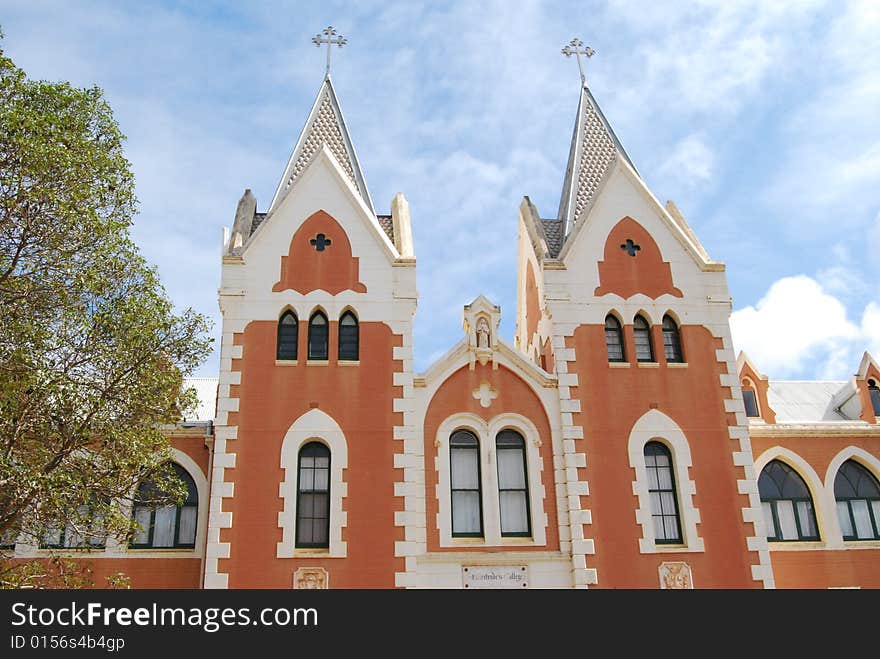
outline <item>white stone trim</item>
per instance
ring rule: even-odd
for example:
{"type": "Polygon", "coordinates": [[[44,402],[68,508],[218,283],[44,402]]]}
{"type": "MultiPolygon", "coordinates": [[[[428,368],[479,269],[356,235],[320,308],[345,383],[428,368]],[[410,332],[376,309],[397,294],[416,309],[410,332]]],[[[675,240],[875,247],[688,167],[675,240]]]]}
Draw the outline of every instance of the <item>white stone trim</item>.
{"type": "Polygon", "coordinates": [[[732,346],[729,323],[729,306],[715,305],[716,313],[721,316],[706,326],[714,336],[722,339],[722,350],[716,350],[717,362],[726,368],[726,373],[719,375],[719,385],[730,389],[730,397],[723,400],[724,410],[734,414],[734,422],[728,425],[728,434],[731,440],[738,442],[739,450],[732,450],[732,458],[734,467],[742,470],[744,478],[737,480],[738,492],[748,495],[749,503],[741,508],[741,519],[747,524],[752,524],[754,534],[746,537],[746,550],[758,552],[758,563],[750,565],[753,580],[762,582],[764,589],[775,589],[775,582],[761,503],[757,486],[758,473],[754,464],[749,433],[749,421],[745,414],[745,409],[739,377],[739,370],[732,346]]]}
{"type": "Polygon", "coordinates": [[[402,337],[402,345],[393,349],[395,359],[401,360],[401,369],[393,374],[393,386],[401,388],[401,394],[392,401],[392,409],[402,415],[402,425],[393,427],[393,440],[398,443],[393,459],[393,467],[403,470],[403,479],[394,483],[394,496],[403,498],[403,511],[395,510],[394,525],[404,529],[404,540],[395,542],[395,558],[403,558],[404,570],[395,572],[395,587],[416,587],[418,578],[417,556],[422,555],[427,551],[424,445],[416,428],[415,396],[413,379],[412,323],[410,319],[391,323],[392,332],[402,337]]]}
{"type": "Polygon", "coordinates": [[[487,421],[472,413],[457,413],[446,418],[438,427],[435,443],[437,450],[435,458],[435,467],[438,477],[436,494],[438,501],[437,525],[439,530],[441,547],[461,547],[474,546],[485,547],[520,546],[545,546],[548,520],[544,506],[546,496],[543,481],[543,463],[539,449],[541,438],[535,425],[524,416],[512,413],[503,413],[487,421]],[[483,519],[483,538],[453,538],[451,531],[451,512],[449,438],[457,429],[468,429],[478,437],[480,451],[481,491],[483,519]],[[496,433],[508,428],[518,431],[525,439],[525,445],[532,537],[502,537],[501,532],[495,443],[496,433]]]}
{"type": "MultiPolygon", "coordinates": [[[[216,417],[214,421],[214,440],[210,479],[211,485],[208,512],[207,540],[203,564],[205,589],[228,588],[229,575],[219,571],[219,559],[230,557],[232,543],[220,541],[221,529],[228,529],[232,527],[233,512],[223,512],[223,499],[233,497],[235,484],[225,480],[225,470],[236,466],[236,453],[228,449],[228,442],[238,440],[238,425],[228,425],[228,412],[239,410],[239,398],[231,396],[231,386],[240,384],[241,373],[232,369],[232,360],[242,358],[242,346],[234,345],[235,335],[243,333],[248,321],[239,319],[224,319],[220,351],[220,374],[218,388],[216,417]]],[[[229,296],[220,295],[221,311],[229,300],[229,296]]]]}
{"type": "Polygon", "coordinates": [[[696,491],[696,485],[689,475],[692,459],[687,439],[677,423],[659,410],[652,409],[640,417],[633,426],[628,439],[629,465],[635,470],[636,478],[632,484],[632,492],[640,501],[635,517],[642,530],[642,537],[639,541],[639,549],[642,554],[661,553],[705,552],[704,544],[696,529],[701,520],[699,511],[692,501],[696,491]],[[656,545],[654,535],[647,474],[644,457],[644,446],[651,441],[659,441],[668,447],[671,453],[682,536],[682,545],[656,545]]]}
{"type": "Polygon", "coordinates": [[[279,495],[283,502],[283,509],[278,515],[278,525],[282,532],[282,541],[277,544],[276,555],[279,559],[301,556],[315,557],[319,556],[342,557],[347,556],[347,543],[342,540],[342,530],[347,524],[347,512],[342,509],[343,500],[347,495],[347,485],[343,479],[343,471],[348,465],[347,441],[338,423],[326,413],[318,409],[312,409],[294,421],[285,435],[280,452],[280,464],[284,472],[284,479],[279,486],[279,495]],[[295,548],[298,458],[301,447],[311,441],[318,441],[327,445],[330,450],[330,513],[329,548],[325,551],[311,549],[299,549],[295,548]]]}
{"type": "Polygon", "coordinates": [[[569,374],[569,363],[577,364],[576,347],[566,348],[566,338],[572,337],[578,325],[574,323],[562,323],[554,322],[554,333],[550,338],[555,357],[555,366],[559,383],[558,387],[562,436],[562,454],[558,462],[554,459],[554,468],[560,525],[560,549],[571,553],[573,583],[575,588],[585,588],[598,582],[597,569],[586,567],[586,555],[595,553],[595,542],[584,528],[592,523],[592,510],[583,507],[582,496],[589,496],[589,482],[578,477],[578,469],[586,467],[587,457],[585,452],[577,450],[577,441],[582,441],[584,437],[583,426],[574,424],[573,413],[581,413],[581,402],[579,398],[572,396],[571,388],[580,386],[576,374],[569,374]]]}

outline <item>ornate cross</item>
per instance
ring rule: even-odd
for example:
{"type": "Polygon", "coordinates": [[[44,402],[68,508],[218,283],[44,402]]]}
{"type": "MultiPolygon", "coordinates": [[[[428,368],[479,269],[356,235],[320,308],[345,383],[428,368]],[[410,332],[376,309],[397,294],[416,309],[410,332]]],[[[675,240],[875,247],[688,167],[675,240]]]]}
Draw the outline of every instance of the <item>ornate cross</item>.
{"type": "Polygon", "coordinates": [[[337,31],[331,26],[329,26],[311,40],[316,46],[320,48],[322,44],[327,44],[326,76],[330,75],[330,62],[332,46],[334,44],[340,48],[347,43],[347,39],[341,35],[337,35],[337,31]]]}
{"type": "Polygon", "coordinates": [[[583,42],[575,37],[561,51],[567,58],[574,54],[577,58],[582,85],[586,84],[585,76],[583,66],[581,60],[581,55],[585,55],[588,59],[596,53],[590,46],[586,46],[582,51],[580,47],[584,46],[583,42]]]}
{"type": "Polygon", "coordinates": [[[486,382],[483,382],[478,389],[473,390],[472,394],[473,398],[478,399],[482,407],[487,408],[491,405],[492,400],[498,397],[498,393],[492,389],[490,384],[486,382]]]}
{"type": "Polygon", "coordinates": [[[636,256],[636,252],[641,250],[640,245],[634,243],[632,239],[627,239],[625,243],[620,245],[620,248],[625,251],[626,251],[629,256],[634,257],[636,256]]]}
{"type": "Polygon", "coordinates": [[[333,244],[331,240],[326,238],[324,233],[319,233],[315,238],[310,240],[310,244],[315,247],[316,251],[324,251],[326,246],[333,244]]]}

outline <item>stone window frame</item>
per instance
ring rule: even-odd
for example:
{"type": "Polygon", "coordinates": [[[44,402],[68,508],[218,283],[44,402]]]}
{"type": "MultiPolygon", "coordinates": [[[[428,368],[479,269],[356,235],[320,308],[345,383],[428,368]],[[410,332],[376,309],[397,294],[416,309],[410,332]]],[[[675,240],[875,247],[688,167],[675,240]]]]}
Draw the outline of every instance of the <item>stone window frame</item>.
{"type": "Polygon", "coordinates": [[[434,443],[437,450],[435,457],[435,469],[438,476],[435,495],[438,502],[437,523],[440,547],[466,548],[470,546],[481,547],[501,547],[520,546],[539,547],[546,546],[548,520],[545,508],[546,491],[543,480],[544,463],[539,449],[542,441],[536,427],[527,417],[514,413],[504,413],[494,416],[488,421],[473,413],[457,413],[448,417],[439,425],[434,443]],[[483,514],[483,537],[453,537],[451,529],[451,482],[449,444],[452,433],[461,428],[475,434],[479,442],[481,478],[481,502],[483,514]],[[532,535],[527,537],[501,535],[500,509],[495,442],[496,435],[504,429],[516,430],[525,440],[526,465],[528,482],[530,520],[532,535]]]}
{"type": "Polygon", "coordinates": [[[348,457],[347,440],[338,423],[326,413],[318,409],[312,409],[296,419],[285,434],[280,451],[280,464],[285,476],[279,486],[279,495],[283,502],[282,509],[278,516],[278,526],[282,531],[282,539],[276,546],[276,558],[316,557],[343,558],[347,556],[347,542],[342,540],[342,531],[347,525],[347,511],[343,511],[343,499],[347,497],[347,484],[343,477],[343,472],[347,467],[348,457]],[[298,459],[301,448],[312,441],[319,441],[328,447],[331,455],[330,484],[330,508],[329,547],[309,548],[296,547],[296,507],[298,488],[298,459]]]}
{"type": "Polygon", "coordinates": [[[652,409],[640,417],[633,426],[628,439],[628,451],[630,466],[635,470],[635,479],[632,483],[632,491],[638,500],[635,518],[642,531],[642,536],[639,540],[639,551],[644,554],[662,553],[705,552],[704,542],[696,528],[701,521],[700,510],[692,503],[697,488],[688,470],[693,464],[688,440],[676,422],[661,411],[652,409]],[[679,520],[682,537],[682,544],[658,544],[654,539],[653,521],[644,452],[644,446],[653,440],[665,445],[671,453],[678,502],[679,520]]]}

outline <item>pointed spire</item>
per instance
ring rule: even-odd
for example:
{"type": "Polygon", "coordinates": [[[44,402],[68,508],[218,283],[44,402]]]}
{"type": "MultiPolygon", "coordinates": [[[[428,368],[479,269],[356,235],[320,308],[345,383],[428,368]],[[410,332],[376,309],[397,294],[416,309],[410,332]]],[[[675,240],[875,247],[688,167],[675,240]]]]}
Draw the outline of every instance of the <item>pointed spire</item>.
{"type": "Polygon", "coordinates": [[[325,145],[337,160],[371,212],[376,214],[350,137],[329,74],[324,78],[311,111],[292,153],[281,180],[273,198],[269,211],[273,211],[288,193],[318,151],[325,145]]]}
{"type": "Polygon", "coordinates": [[[567,56],[577,54],[581,77],[581,90],[557,220],[563,223],[563,235],[567,235],[578,221],[583,217],[606,173],[618,156],[622,156],[630,166],[634,167],[587,86],[579,55],[592,56],[595,52],[588,46],[584,52],[577,49],[583,43],[578,40],[573,41],[561,51],[567,56]]]}

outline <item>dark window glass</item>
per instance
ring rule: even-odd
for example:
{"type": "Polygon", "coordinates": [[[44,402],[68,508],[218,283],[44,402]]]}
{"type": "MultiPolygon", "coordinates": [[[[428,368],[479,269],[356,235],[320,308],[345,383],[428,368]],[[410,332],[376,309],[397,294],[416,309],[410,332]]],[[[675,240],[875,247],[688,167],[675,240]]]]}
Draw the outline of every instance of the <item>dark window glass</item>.
{"type": "Polygon", "coordinates": [[[152,481],[143,481],[138,489],[138,493],[134,506],[133,516],[139,527],[131,543],[131,548],[194,548],[197,529],[198,509],[198,495],[195,483],[187,471],[175,463],[172,466],[177,477],[185,484],[187,491],[186,497],[181,505],[167,505],[159,507],[151,504],[160,494],[152,481]]]}
{"type": "Polygon", "coordinates": [[[359,329],[358,322],[353,313],[348,311],[341,317],[339,325],[339,345],[338,349],[339,353],[338,358],[341,360],[349,360],[354,361],[359,359],[359,329]]]}
{"type": "Polygon", "coordinates": [[[308,359],[313,360],[328,360],[328,342],[329,330],[327,318],[322,312],[318,311],[313,314],[309,322],[308,347],[308,359]]]}
{"type": "Polygon", "coordinates": [[[47,548],[54,548],[75,549],[90,548],[97,549],[104,548],[106,539],[106,533],[101,515],[93,505],[82,505],[77,508],[77,525],[72,524],[60,525],[48,528],[40,546],[47,548]]]}
{"type": "Polygon", "coordinates": [[[880,416],[880,388],[874,380],[870,380],[868,384],[869,393],[874,415],[876,416],[880,416]]]}
{"type": "Polygon", "coordinates": [[[623,335],[620,323],[614,315],[608,315],[605,320],[605,337],[608,356],[608,360],[612,362],[620,362],[625,361],[625,356],[623,340],[623,335]]]}
{"type": "Polygon", "coordinates": [[[662,325],[664,344],[664,351],[667,362],[680,363],[684,362],[680,337],[679,328],[675,321],[668,315],[663,318],[662,325]]]}
{"type": "Polygon", "coordinates": [[[527,536],[531,534],[525,447],[525,441],[517,431],[505,430],[496,435],[496,449],[499,495],[502,536],[527,536]]]}
{"type": "Polygon", "coordinates": [[[296,546],[306,548],[329,547],[330,489],[330,451],[324,444],[317,442],[310,442],[300,449],[298,464],[298,481],[296,535],[296,546]]]}
{"type": "Polygon", "coordinates": [[[637,315],[634,320],[634,334],[637,360],[641,362],[654,362],[654,357],[650,326],[643,316],[637,315]]]}
{"type": "Polygon", "coordinates": [[[764,467],[758,481],[759,492],[769,541],[819,540],[819,537],[812,498],[806,484],[797,472],[786,464],[778,460],[773,460],[764,467]]]}
{"type": "Polygon", "coordinates": [[[841,466],[835,479],[834,488],[839,520],[844,540],[880,540],[880,485],[877,480],[864,466],[853,460],[849,460],[841,466]]]}
{"type": "Polygon", "coordinates": [[[747,389],[743,389],[743,398],[747,417],[760,417],[755,390],[747,389]]]}
{"type": "Polygon", "coordinates": [[[16,529],[8,529],[1,534],[0,535],[0,550],[10,550],[15,548],[16,540],[18,533],[16,529]]]}
{"type": "Polygon", "coordinates": [[[482,521],[480,461],[479,442],[474,434],[466,430],[458,430],[450,437],[450,467],[452,518],[452,536],[481,537],[483,533],[482,521]]]}
{"type": "Polygon", "coordinates": [[[298,326],[298,321],[295,315],[290,311],[286,311],[281,317],[278,324],[277,341],[277,349],[276,358],[280,360],[295,360],[297,356],[298,326]]]}
{"type": "Polygon", "coordinates": [[[655,542],[659,544],[677,544],[682,542],[677,499],[671,454],[668,448],[660,442],[650,442],[645,445],[644,452],[648,482],[648,488],[654,527],[655,542]]]}

